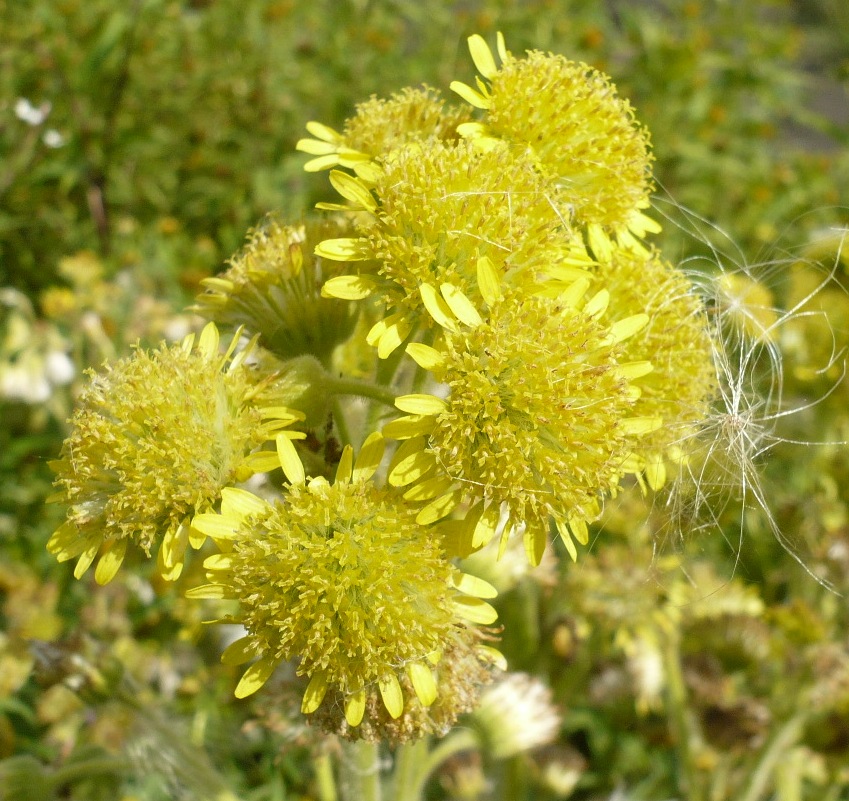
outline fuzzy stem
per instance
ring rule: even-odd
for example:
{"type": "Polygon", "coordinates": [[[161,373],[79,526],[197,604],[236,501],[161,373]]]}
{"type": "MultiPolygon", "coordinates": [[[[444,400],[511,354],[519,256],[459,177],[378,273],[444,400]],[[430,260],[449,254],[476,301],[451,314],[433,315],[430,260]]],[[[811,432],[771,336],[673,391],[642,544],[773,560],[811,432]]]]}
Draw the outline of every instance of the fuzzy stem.
{"type": "Polygon", "coordinates": [[[394,408],[396,395],[392,390],[368,381],[346,378],[334,378],[328,375],[324,380],[323,388],[330,395],[344,395],[364,397],[394,408]]]}
{"type": "Polygon", "coordinates": [[[352,742],[346,745],[340,765],[341,778],[340,785],[343,801],[381,801],[380,764],[379,745],[363,741],[352,742]]]}
{"type": "Polygon", "coordinates": [[[423,740],[399,746],[396,752],[396,758],[394,774],[394,786],[393,801],[419,801],[420,791],[420,784],[419,779],[428,756],[428,740],[423,740]]]}

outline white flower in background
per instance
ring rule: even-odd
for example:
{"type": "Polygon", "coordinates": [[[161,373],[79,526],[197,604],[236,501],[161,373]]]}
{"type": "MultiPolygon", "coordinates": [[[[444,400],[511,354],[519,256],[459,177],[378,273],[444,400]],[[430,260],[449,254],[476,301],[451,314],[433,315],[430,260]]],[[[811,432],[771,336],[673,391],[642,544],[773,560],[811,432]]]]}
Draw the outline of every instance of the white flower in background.
{"type": "Polygon", "coordinates": [[[43,124],[49,115],[52,108],[52,104],[48,100],[38,106],[34,106],[28,98],[19,98],[15,104],[14,108],[14,112],[17,117],[24,122],[34,127],[43,124]]]}
{"type": "Polygon", "coordinates": [[[61,147],[65,144],[65,140],[61,133],[54,129],[47,129],[42,136],[43,143],[48,147],[53,149],[61,147]]]}
{"type": "Polygon", "coordinates": [[[481,735],[488,752],[493,759],[503,759],[550,743],[557,737],[562,717],[553,702],[550,688],[538,678],[525,673],[511,673],[485,690],[481,697],[480,704],[470,717],[481,735]]]}

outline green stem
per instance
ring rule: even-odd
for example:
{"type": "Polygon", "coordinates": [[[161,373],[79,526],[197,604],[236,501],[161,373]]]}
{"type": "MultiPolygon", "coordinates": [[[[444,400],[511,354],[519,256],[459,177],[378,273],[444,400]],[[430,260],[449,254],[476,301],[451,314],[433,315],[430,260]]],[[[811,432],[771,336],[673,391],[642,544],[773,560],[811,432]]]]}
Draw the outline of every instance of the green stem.
{"type": "Polygon", "coordinates": [[[396,395],[392,390],[380,385],[371,382],[348,378],[335,378],[328,375],[325,380],[324,388],[329,395],[352,395],[370,399],[394,408],[396,395]]]}
{"type": "Polygon", "coordinates": [[[332,763],[328,754],[319,754],[314,760],[313,763],[319,801],[338,801],[332,763]]]}
{"type": "Polygon", "coordinates": [[[378,744],[362,741],[346,743],[340,766],[341,779],[340,788],[344,801],[381,801],[380,764],[379,748],[378,744]]]}
{"type": "Polygon", "coordinates": [[[679,788],[681,795],[691,801],[701,801],[702,796],[696,774],[692,748],[695,733],[689,717],[686,688],[681,667],[677,633],[669,632],[663,638],[663,654],[664,666],[667,678],[667,702],[670,729],[677,756],[679,767],[679,788]]]}
{"type": "Polygon", "coordinates": [[[404,797],[396,797],[395,801],[420,801],[427,781],[434,772],[449,758],[463,751],[477,749],[479,745],[478,738],[471,729],[457,729],[442,740],[420,763],[414,782],[410,782],[408,794],[404,797]]]}
{"type": "Polygon", "coordinates": [[[752,774],[745,792],[739,801],[757,801],[763,796],[768,784],[770,777],[774,772],[780,760],[785,756],[787,751],[795,744],[801,735],[807,718],[807,712],[798,712],[785,723],[772,739],[762,755],[758,764],[752,774]]]}
{"type": "Polygon", "coordinates": [[[396,751],[394,775],[394,786],[393,801],[419,801],[419,776],[428,755],[429,746],[426,738],[415,742],[399,746],[396,751]]]}

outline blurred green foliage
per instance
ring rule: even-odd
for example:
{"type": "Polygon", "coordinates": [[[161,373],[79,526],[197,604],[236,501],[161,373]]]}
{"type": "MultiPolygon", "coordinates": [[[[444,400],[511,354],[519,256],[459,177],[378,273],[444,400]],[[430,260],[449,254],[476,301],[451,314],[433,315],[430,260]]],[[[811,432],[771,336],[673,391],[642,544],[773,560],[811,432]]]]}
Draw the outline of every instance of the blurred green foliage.
{"type": "MultiPolygon", "coordinates": [[[[464,37],[503,30],[510,50],[549,49],[606,71],[652,133],[658,189],[656,216],[668,218],[657,242],[669,260],[734,270],[759,261],[777,304],[799,302],[788,270],[798,257],[819,276],[836,266],[840,282],[815,313],[788,324],[787,396],[803,408],[783,436],[811,445],[777,444],[763,478],[770,509],[807,567],[845,593],[849,562],[849,495],[845,447],[813,443],[848,439],[845,386],[809,409],[808,400],[826,395],[841,373],[812,377],[799,368],[800,340],[827,356],[849,343],[818,311],[840,316],[846,310],[842,240],[817,250],[824,229],[846,227],[849,172],[849,19],[841,0],[665,0],[599,3],[588,0],[467,0],[443,3],[364,0],[0,0],[0,287],[18,290],[0,309],[0,360],[17,375],[46,376],[49,353],[70,353],[77,372],[126,351],[133,342],[161,339],[202,278],[218,271],[252,224],[271,210],[295,221],[326,195],[324,177],[304,174],[294,144],[310,119],[338,127],[358,101],[424,82],[440,89],[474,75],[464,37]]],[[[566,712],[557,758],[581,767],[574,799],[836,799],[849,793],[849,659],[845,600],[820,586],[777,542],[764,509],[730,500],[712,532],[671,530],[660,503],[646,529],[630,530],[639,497],[610,510],[591,552],[544,584],[527,579],[500,599],[511,665],[547,676],[566,712]],[[652,664],[666,677],[660,688],[645,682],[652,664]]],[[[175,589],[155,597],[146,576],[130,577],[91,594],[42,550],[60,514],[44,501],[51,489],[46,461],[58,452],[76,384],[56,383],[46,401],[4,392],[0,409],[0,760],[0,800],[13,785],[76,798],[199,798],[228,784],[253,799],[318,798],[306,756],[321,753],[317,738],[297,722],[297,703],[283,678],[269,701],[229,703],[233,670],[219,665],[215,637],[175,589]],[[73,782],[75,760],[103,769],[82,783],[73,782]],[[117,747],[135,754],[129,772],[108,761],[117,747]],[[160,716],[180,713],[181,724],[167,727],[160,716]]],[[[515,798],[555,798],[533,761],[518,756],[500,775],[515,798]]]]}

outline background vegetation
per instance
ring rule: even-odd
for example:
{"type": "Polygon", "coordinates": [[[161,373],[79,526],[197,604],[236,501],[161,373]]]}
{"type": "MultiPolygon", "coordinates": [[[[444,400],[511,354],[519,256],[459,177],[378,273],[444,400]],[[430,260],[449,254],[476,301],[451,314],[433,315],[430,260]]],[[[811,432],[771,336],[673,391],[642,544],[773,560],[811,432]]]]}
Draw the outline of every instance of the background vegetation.
{"type": "Polygon", "coordinates": [[[720,464],[707,518],[684,496],[677,507],[628,492],[608,510],[589,553],[573,564],[516,579],[499,601],[511,667],[538,675],[551,686],[563,717],[556,740],[544,749],[496,761],[487,749],[458,756],[432,783],[432,798],[741,799],[849,799],[849,635],[846,607],[849,543],[846,387],[840,353],[849,340],[844,237],[849,219],[849,14],[840,0],[660,0],[638,3],[567,0],[468,0],[452,3],[352,0],[129,0],[0,0],[0,702],[0,798],[140,799],[212,798],[226,786],[245,799],[323,798],[310,759],[329,746],[299,724],[284,683],[254,703],[232,701],[233,671],[218,664],[218,643],[177,590],[152,587],[142,570],[95,591],[43,551],[62,511],[44,502],[52,489],[47,461],[57,454],[82,371],[141,343],[180,336],[193,320],[181,310],[242,242],[247,229],[270,210],[296,221],[326,195],[325,176],[306,175],[294,146],[309,119],[338,127],[356,102],[424,82],[441,89],[473,75],[464,37],[503,30],[511,50],[548,49],[606,70],[652,134],[658,188],[655,216],[666,219],[657,243],[668,258],[720,280],[711,309],[776,329],[760,346],[740,419],[717,417],[719,453],[733,440],[734,426],[749,424],[739,463],[720,464]],[[782,369],[782,406],[758,404],[782,369]],[[758,484],[742,494],[740,475],[758,484]],[[799,409],[773,422],[772,413],[799,409]]]}

